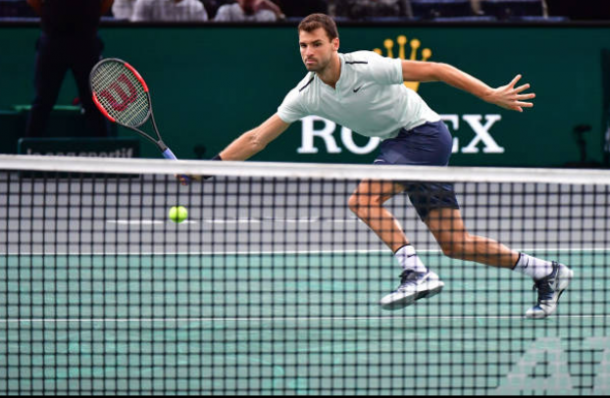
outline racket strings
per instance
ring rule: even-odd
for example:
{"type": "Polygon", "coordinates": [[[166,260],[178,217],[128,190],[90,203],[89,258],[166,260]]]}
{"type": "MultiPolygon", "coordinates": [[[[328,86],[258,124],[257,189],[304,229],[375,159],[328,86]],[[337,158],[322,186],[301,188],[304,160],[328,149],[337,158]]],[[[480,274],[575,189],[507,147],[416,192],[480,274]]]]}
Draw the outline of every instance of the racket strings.
{"type": "Polygon", "coordinates": [[[130,70],[121,63],[114,61],[110,61],[102,64],[95,70],[91,80],[93,90],[99,102],[108,114],[118,122],[126,126],[137,127],[143,124],[149,116],[150,104],[147,93],[145,91],[143,86],[130,70]]]}

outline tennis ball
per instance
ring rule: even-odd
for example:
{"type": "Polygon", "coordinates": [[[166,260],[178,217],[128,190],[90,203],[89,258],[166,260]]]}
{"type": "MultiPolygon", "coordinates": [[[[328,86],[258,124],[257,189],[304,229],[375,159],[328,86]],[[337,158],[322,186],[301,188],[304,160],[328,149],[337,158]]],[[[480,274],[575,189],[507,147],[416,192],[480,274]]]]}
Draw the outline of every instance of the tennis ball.
{"type": "Polygon", "coordinates": [[[188,216],[188,212],[186,208],[182,206],[172,206],[169,212],[169,219],[175,223],[181,223],[186,220],[188,216]]]}

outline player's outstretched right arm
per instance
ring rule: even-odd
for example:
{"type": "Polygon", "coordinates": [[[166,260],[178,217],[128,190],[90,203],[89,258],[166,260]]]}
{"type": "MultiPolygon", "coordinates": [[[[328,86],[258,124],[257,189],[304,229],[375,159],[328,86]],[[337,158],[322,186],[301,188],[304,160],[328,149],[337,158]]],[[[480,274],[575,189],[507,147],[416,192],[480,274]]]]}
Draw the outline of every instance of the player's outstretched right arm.
{"type": "Polygon", "coordinates": [[[276,113],[258,127],[243,134],[220,153],[220,159],[227,161],[239,161],[248,159],[264,149],[268,144],[282,134],[290,125],[282,120],[276,113]]]}

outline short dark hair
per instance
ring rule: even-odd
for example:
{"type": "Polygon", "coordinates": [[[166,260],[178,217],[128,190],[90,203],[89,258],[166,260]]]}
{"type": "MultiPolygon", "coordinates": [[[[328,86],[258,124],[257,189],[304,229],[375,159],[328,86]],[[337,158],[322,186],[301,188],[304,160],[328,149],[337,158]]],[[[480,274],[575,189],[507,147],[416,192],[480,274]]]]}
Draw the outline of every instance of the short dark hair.
{"type": "Polygon", "coordinates": [[[298,27],[299,32],[304,31],[310,33],[322,27],[326,32],[330,40],[332,40],[339,37],[337,26],[335,22],[332,18],[327,15],[319,13],[315,13],[317,14],[312,14],[304,18],[300,23],[298,27]]]}

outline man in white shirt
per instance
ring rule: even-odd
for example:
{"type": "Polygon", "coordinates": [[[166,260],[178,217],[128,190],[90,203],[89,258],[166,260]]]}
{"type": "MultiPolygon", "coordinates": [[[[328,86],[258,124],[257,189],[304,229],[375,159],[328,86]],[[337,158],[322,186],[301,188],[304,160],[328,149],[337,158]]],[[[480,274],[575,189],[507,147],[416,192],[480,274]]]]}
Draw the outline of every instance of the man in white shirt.
{"type": "Polygon", "coordinates": [[[115,0],[112,6],[112,12],[115,19],[124,20],[130,20],[133,14],[135,4],[137,0],[115,0]]]}
{"type": "MultiPolygon", "coordinates": [[[[309,73],[286,97],[275,115],[256,128],[243,134],[217,156],[216,160],[245,160],[262,150],[288,128],[290,124],[310,114],[325,117],[362,135],[381,137],[383,141],[375,164],[426,165],[447,166],[452,148],[451,135],[437,113],[430,109],[417,93],[405,87],[403,81],[441,81],[503,108],[520,112],[534,105],[528,101],[536,96],[532,93],[525,93],[530,84],[515,87],[521,76],[516,76],[509,84],[495,89],[448,64],[385,58],[367,50],[340,55],[338,33],[334,20],[323,14],[313,14],[304,19],[299,26],[299,41],[302,59],[309,73]]],[[[538,303],[525,313],[528,318],[545,318],[555,312],[559,298],[570,282],[573,272],[565,265],[536,258],[512,250],[490,239],[469,234],[464,224],[452,184],[395,182],[366,180],[361,182],[349,200],[349,208],[379,236],[394,253],[403,270],[399,287],[380,301],[381,308],[392,310],[402,308],[421,298],[432,297],[441,291],[444,284],[437,275],[426,267],[410,244],[399,223],[382,204],[398,193],[406,192],[421,218],[442,248],[444,254],[450,257],[514,270],[533,278],[538,290],[538,303]]]]}
{"type": "Polygon", "coordinates": [[[163,22],[202,22],[208,20],[208,15],[202,3],[198,0],[137,0],[135,4],[131,21],[134,22],[154,21],[163,22]]]}
{"type": "Polygon", "coordinates": [[[275,22],[280,18],[284,16],[278,6],[267,0],[238,0],[238,2],[233,4],[228,4],[221,6],[218,10],[214,21],[219,22],[275,22]]]}

